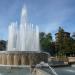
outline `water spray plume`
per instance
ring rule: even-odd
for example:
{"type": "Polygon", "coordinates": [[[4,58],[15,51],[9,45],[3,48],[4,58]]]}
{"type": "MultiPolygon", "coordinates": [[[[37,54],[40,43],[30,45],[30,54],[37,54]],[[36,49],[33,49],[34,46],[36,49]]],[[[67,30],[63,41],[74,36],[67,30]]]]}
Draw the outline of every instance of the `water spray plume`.
{"type": "Polygon", "coordinates": [[[17,27],[17,22],[15,23],[11,23],[11,25],[9,27],[9,31],[8,42],[7,51],[36,51],[40,50],[39,45],[39,30],[38,26],[33,27],[35,26],[32,24],[27,23],[27,10],[25,4],[22,9],[21,15],[21,19],[19,29],[17,27]]]}

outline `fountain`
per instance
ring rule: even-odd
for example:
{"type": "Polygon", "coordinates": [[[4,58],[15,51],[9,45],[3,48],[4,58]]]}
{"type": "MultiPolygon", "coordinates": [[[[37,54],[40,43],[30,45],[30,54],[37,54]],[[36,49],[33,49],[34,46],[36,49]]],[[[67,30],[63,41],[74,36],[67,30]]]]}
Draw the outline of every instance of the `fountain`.
{"type": "Polygon", "coordinates": [[[42,61],[46,62],[48,61],[47,57],[48,59],[48,54],[43,52],[40,52],[39,39],[39,29],[37,25],[35,27],[33,24],[29,24],[27,21],[27,11],[25,5],[22,9],[21,18],[20,25],[18,28],[17,22],[13,23],[12,22],[9,26],[8,43],[7,46],[7,51],[4,51],[0,52],[0,64],[3,65],[14,65],[12,66],[19,65],[35,65],[42,61]]]}
{"type": "Polygon", "coordinates": [[[8,42],[7,51],[36,51],[40,50],[39,45],[39,30],[38,26],[35,26],[34,28],[33,24],[28,24],[26,20],[27,15],[25,5],[22,9],[21,20],[19,29],[17,29],[17,22],[15,23],[11,23],[11,25],[9,27],[9,31],[8,42]]]}

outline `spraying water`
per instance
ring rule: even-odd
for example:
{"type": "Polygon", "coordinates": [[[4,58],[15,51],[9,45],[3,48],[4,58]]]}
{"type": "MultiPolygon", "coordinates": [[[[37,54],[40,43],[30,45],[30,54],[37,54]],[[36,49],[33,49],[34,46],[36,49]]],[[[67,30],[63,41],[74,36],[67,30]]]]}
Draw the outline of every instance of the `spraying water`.
{"type": "Polygon", "coordinates": [[[48,64],[49,68],[53,73],[54,75],[58,75],[54,69],[48,64]]]}
{"type": "Polygon", "coordinates": [[[35,26],[34,28],[33,24],[28,24],[27,21],[27,11],[25,5],[22,9],[21,18],[21,20],[19,28],[17,27],[17,23],[11,23],[11,25],[9,27],[9,31],[8,40],[7,51],[36,51],[40,50],[39,45],[39,30],[38,26],[35,26]]]}
{"type": "Polygon", "coordinates": [[[49,64],[42,61],[42,62],[39,63],[41,64],[37,64],[36,67],[36,68],[45,67],[49,68],[49,69],[52,73],[52,75],[58,75],[56,72],[49,64]]]}

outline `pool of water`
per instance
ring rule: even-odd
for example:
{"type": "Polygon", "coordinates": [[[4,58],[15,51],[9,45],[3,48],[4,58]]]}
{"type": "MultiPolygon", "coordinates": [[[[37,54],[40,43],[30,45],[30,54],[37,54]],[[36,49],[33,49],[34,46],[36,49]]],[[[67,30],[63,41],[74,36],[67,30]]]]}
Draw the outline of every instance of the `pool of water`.
{"type": "Polygon", "coordinates": [[[4,68],[0,67],[0,75],[31,75],[30,68],[15,68],[9,69],[11,68],[4,68]]]}
{"type": "Polygon", "coordinates": [[[75,67],[63,67],[61,68],[55,68],[55,72],[56,71],[58,75],[75,75],[75,67]]]}
{"type": "MultiPolygon", "coordinates": [[[[24,68],[26,67],[22,68],[14,68],[4,67],[0,67],[0,75],[32,75],[30,68],[28,67],[24,68]]],[[[54,68],[54,69],[58,75],[75,75],[75,67],[64,67],[60,68],[54,68]]],[[[51,74],[50,70],[46,68],[42,70],[48,73],[45,75],[49,74],[47,75],[51,74]]]]}
{"type": "Polygon", "coordinates": [[[48,68],[42,68],[43,72],[44,70],[44,75],[71,75],[75,75],[75,67],[63,67],[59,68],[52,68],[55,70],[53,71],[57,73],[55,74],[48,68]],[[46,73],[47,74],[45,74],[45,73],[46,73]]]}

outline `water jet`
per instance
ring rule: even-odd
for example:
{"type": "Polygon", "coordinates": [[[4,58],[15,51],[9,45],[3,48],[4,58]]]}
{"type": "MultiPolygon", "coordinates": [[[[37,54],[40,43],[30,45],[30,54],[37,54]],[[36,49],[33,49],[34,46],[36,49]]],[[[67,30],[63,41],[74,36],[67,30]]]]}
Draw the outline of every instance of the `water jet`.
{"type": "Polygon", "coordinates": [[[10,24],[8,29],[9,29],[8,39],[7,50],[5,51],[1,51],[0,54],[0,64],[3,65],[19,65],[17,66],[22,65],[35,65],[41,62],[42,61],[46,62],[48,61],[47,57],[48,59],[48,54],[44,52],[40,52],[39,39],[39,29],[37,25],[35,27],[33,24],[29,24],[27,21],[27,11],[25,5],[22,9],[21,15],[21,19],[19,27],[18,28],[17,21],[15,24],[15,22],[10,24]]]}

